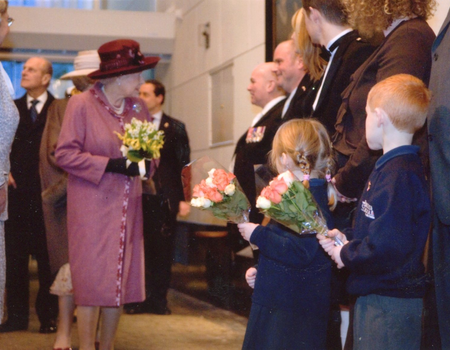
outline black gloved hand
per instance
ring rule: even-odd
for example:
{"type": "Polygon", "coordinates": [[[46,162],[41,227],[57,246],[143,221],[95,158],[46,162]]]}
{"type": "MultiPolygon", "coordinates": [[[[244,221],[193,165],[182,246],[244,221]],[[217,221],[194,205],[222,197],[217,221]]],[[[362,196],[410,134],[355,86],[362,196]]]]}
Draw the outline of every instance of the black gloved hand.
{"type": "Polygon", "coordinates": [[[150,160],[146,159],[145,160],[145,172],[144,179],[147,180],[150,178],[151,162],[150,160]]]}
{"type": "Polygon", "coordinates": [[[134,162],[131,162],[127,169],[127,175],[130,176],[140,176],[139,167],[138,163],[134,162]]]}
{"type": "Polygon", "coordinates": [[[105,172],[112,172],[121,174],[129,176],[138,176],[140,175],[139,170],[138,163],[132,162],[127,168],[127,160],[124,158],[110,158],[108,162],[106,167],[105,172]]]}

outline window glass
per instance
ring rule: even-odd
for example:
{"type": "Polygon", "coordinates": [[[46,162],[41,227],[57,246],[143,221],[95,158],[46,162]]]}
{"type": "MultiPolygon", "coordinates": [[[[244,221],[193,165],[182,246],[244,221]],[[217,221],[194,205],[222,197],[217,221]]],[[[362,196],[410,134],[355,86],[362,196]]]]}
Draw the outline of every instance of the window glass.
{"type": "Polygon", "coordinates": [[[45,7],[50,8],[90,9],[118,10],[127,11],[156,11],[156,0],[9,0],[9,6],[45,7]]]}
{"type": "MultiPolygon", "coordinates": [[[[74,70],[73,63],[52,63],[53,69],[53,77],[48,90],[57,98],[64,98],[66,90],[74,85],[70,80],[60,80],[59,78],[63,75],[74,70]]],[[[27,92],[20,86],[21,78],[21,73],[23,68],[24,62],[14,61],[1,61],[4,68],[11,80],[15,90],[15,99],[22,97],[27,92]]],[[[143,71],[143,80],[155,79],[154,69],[143,71]]]]}

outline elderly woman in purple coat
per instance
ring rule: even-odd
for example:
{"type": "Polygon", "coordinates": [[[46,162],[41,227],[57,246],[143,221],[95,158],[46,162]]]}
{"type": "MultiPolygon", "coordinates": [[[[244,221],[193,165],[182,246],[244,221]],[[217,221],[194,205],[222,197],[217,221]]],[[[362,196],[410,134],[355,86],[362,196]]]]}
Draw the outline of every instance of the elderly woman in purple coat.
{"type": "Polygon", "coordinates": [[[102,45],[98,50],[101,61],[100,69],[87,76],[99,80],[92,89],[71,98],[68,104],[56,151],[57,164],[68,173],[67,196],[67,213],[69,248],[69,258],[75,303],[77,308],[80,350],[94,350],[97,320],[101,308],[100,350],[113,349],[114,338],[124,303],[142,302],[145,298],[141,195],[142,189],[138,163],[131,163],[123,157],[120,148],[122,143],[116,133],[123,134],[125,124],[130,123],[132,118],[149,121],[150,116],[143,102],[137,96],[142,81],[141,72],[154,67],[160,58],[144,57],[139,50],[139,44],[132,40],[115,40],[102,45]]]}

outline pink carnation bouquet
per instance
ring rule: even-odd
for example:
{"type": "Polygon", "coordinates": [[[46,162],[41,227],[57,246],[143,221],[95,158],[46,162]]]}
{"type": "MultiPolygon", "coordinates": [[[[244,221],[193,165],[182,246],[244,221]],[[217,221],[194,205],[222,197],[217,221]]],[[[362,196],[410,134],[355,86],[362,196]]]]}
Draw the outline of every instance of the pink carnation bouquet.
{"type": "Polygon", "coordinates": [[[248,222],[248,219],[251,206],[246,196],[243,192],[234,174],[225,170],[216,162],[207,157],[203,157],[198,160],[191,163],[184,168],[182,174],[183,183],[185,188],[185,195],[187,201],[194,207],[211,212],[216,217],[234,223],[248,222]],[[186,188],[192,188],[192,191],[186,191],[186,188]],[[201,179],[195,182],[196,177],[201,179]]]}
{"type": "MultiPolygon", "coordinates": [[[[264,215],[278,222],[296,232],[300,234],[316,234],[318,233],[326,235],[328,231],[326,223],[310,191],[290,171],[286,171],[273,179],[267,186],[263,188],[257,200],[256,205],[264,215]]],[[[341,244],[337,241],[336,244],[341,244]]]]}

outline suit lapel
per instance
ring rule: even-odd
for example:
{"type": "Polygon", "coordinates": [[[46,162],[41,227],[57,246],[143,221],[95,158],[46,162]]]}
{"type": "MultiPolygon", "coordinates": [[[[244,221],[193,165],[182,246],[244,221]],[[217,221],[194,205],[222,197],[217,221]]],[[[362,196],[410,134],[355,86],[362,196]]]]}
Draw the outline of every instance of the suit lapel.
{"type": "Polygon", "coordinates": [[[159,128],[158,130],[166,131],[166,130],[169,125],[169,121],[166,115],[163,112],[159,126],[159,128]]]}
{"type": "Polygon", "coordinates": [[[434,52],[437,48],[445,35],[449,27],[450,23],[450,9],[449,11],[446,18],[443,23],[439,32],[433,44],[432,48],[432,52],[434,52]]]}
{"type": "Polygon", "coordinates": [[[272,111],[279,106],[280,102],[285,102],[285,100],[286,99],[282,100],[276,104],[261,117],[261,119],[253,126],[255,127],[263,125],[271,116],[272,111]]]}
{"type": "MultiPolygon", "coordinates": [[[[311,80],[309,74],[305,74],[305,75],[299,84],[295,93],[289,104],[288,108],[284,116],[283,115],[283,120],[288,120],[292,119],[291,113],[293,115],[296,108],[301,108],[300,105],[302,100],[302,96],[307,93],[311,84],[311,80]]],[[[288,100],[283,100],[286,101],[288,100]]]]}
{"type": "MultiPolygon", "coordinates": [[[[252,128],[260,126],[262,126],[266,123],[269,118],[270,120],[273,111],[278,108],[282,109],[282,107],[286,101],[286,99],[283,99],[277,103],[268,111],[264,114],[261,118],[252,128]]],[[[234,156],[245,144],[245,142],[249,128],[247,128],[246,132],[241,136],[237,142],[236,147],[234,152],[234,156]]],[[[279,116],[279,117],[281,121],[281,112],[279,116]]]]}
{"type": "Polygon", "coordinates": [[[38,115],[36,122],[33,124],[36,126],[43,124],[47,123],[46,122],[47,111],[51,103],[53,102],[54,98],[48,91],[48,94],[47,99],[41,111],[38,115]]]}
{"type": "Polygon", "coordinates": [[[356,39],[357,33],[354,31],[348,33],[343,36],[335,54],[332,61],[329,69],[325,78],[326,78],[322,87],[316,108],[317,110],[323,101],[332,82],[336,73],[341,65],[343,60],[343,57],[348,47],[352,41],[356,39]]]}

